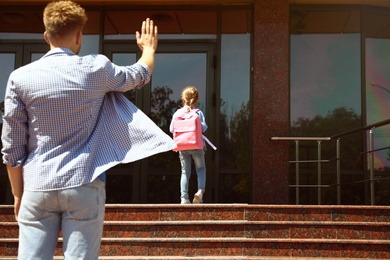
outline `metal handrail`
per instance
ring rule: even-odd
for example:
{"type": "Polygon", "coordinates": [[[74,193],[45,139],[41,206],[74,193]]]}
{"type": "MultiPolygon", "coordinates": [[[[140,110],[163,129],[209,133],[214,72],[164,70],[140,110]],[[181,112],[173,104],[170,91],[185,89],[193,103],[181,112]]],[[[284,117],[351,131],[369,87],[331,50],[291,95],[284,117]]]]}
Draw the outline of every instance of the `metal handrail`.
{"type": "Polygon", "coordinates": [[[369,131],[369,142],[368,149],[364,153],[370,155],[369,165],[370,175],[370,193],[371,205],[375,205],[375,190],[374,167],[374,152],[382,149],[374,149],[374,129],[386,125],[390,124],[390,118],[376,123],[357,128],[328,137],[270,137],[271,141],[295,141],[295,161],[289,161],[289,163],[294,163],[296,168],[296,184],[288,186],[296,188],[296,204],[299,204],[299,187],[317,187],[318,193],[318,204],[321,204],[321,188],[328,187],[331,185],[321,185],[321,164],[330,162],[332,160],[325,160],[321,159],[321,143],[324,141],[329,141],[336,140],[336,161],[337,163],[336,170],[337,202],[339,206],[341,203],[341,171],[340,162],[341,158],[340,153],[340,139],[343,137],[362,132],[369,131]],[[317,163],[317,174],[318,176],[317,185],[299,185],[299,163],[317,163]],[[317,160],[299,160],[299,141],[317,141],[317,160]]]}

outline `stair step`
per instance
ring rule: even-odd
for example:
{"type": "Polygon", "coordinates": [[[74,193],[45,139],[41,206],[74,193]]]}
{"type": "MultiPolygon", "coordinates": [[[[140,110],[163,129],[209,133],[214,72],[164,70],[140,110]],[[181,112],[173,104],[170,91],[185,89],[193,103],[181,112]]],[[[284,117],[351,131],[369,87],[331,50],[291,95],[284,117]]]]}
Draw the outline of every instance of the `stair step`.
{"type": "MultiPolygon", "coordinates": [[[[101,259],[184,259],[306,259],[320,258],[339,259],[367,258],[374,259],[390,259],[390,206],[357,206],[275,205],[223,204],[182,205],[178,204],[155,204],[149,205],[127,204],[125,205],[106,205],[106,210],[101,250],[101,259]]],[[[0,259],[16,259],[18,243],[18,226],[14,219],[12,206],[0,206],[0,259]]],[[[62,238],[59,238],[55,259],[62,259],[62,238]]]]}
{"type": "MultiPolygon", "coordinates": [[[[362,258],[338,257],[337,258],[333,257],[283,257],[271,256],[273,257],[265,256],[236,256],[232,257],[220,256],[196,256],[198,257],[190,256],[155,256],[157,257],[149,256],[99,256],[98,260],[238,260],[242,259],[253,260],[336,260],[334,259],[341,260],[362,260],[362,258]]],[[[18,260],[17,256],[0,257],[0,260],[18,260]]],[[[62,256],[55,256],[52,260],[63,260],[66,259],[62,256]]],[[[369,257],[371,258],[366,258],[371,260],[376,259],[380,258],[373,258],[369,257]]]]}
{"type": "Polygon", "coordinates": [[[173,204],[107,204],[106,209],[105,218],[108,222],[110,220],[125,221],[129,220],[136,221],[175,221],[196,220],[235,220],[268,221],[337,221],[341,222],[345,221],[368,222],[390,222],[389,206],[354,206],[336,205],[332,206],[316,205],[266,205],[244,204],[185,204],[187,205],[173,204]]]}
{"type": "MultiPolygon", "coordinates": [[[[312,239],[260,239],[238,238],[102,238],[101,256],[172,256],[225,256],[226,258],[247,256],[290,257],[300,256],[311,257],[342,257],[378,258],[390,258],[390,240],[362,240],[312,239]]],[[[8,256],[17,255],[17,239],[3,239],[0,242],[0,252],[8,251],[8,256]]],[[[61,243],[59,243],[56,254],[61,255],[61,243]]]]}
{"type": "MultiPolygon", "coordinates": [[[[147,221],[104,221],[103,237],[203,237],[207,236],[212,237],[237,237],[260,238],[317,238],[340,239],[358,239],[363,238],[386,239],[390,239],[390,222],[330,222],[284,221],[280,222],[276,221],[157,221],[153,222],[147,221]]],[[[18,225],[14,222],[0,223],[0,238],[18,238],[18,225]]]]}

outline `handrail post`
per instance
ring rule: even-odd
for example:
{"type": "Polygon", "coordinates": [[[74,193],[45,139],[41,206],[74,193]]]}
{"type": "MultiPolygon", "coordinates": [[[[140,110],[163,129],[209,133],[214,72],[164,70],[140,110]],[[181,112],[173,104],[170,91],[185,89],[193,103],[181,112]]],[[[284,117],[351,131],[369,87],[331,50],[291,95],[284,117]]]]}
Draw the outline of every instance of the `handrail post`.
{"type": "Polygon", "coordinates": [[[336,171],[337,177],[336,175],[337,181],[337,204],[340,205],[341,203],[341,169],[340,164],[341,166],[340,158],[341,154],[340,153],[340,138],[338,138],[336,142],[336,152],[337,162],[336,160],[337,165],[336,167],[337,173],[336,171]]]}
{"type": "Polygon", "coordinates": [[[370,189],[371,205],[375,205],[375,190],[374,171],[374,151],[373,153],[374,147],[374,133],[373,129],[375,128],[371,128],[369,131],[369,145],[370,161],[369,165],[370,169],[370,189]]]}
{"type": "Polygon", "coordinates": [[[299,142],[297,139],[295,142],[295,149],[296,165],[295,163],[296,169],[296,201],[296,205],[299,205],[299,187],[300,183],[299,178],[299,142]]]}
{"type": "Polygon", "coordinates": [[[318,205],[321,205],[321,141],[317,141],[318,143],[318,165],[317,163],[318,169],[318,200],[318,205]]]}

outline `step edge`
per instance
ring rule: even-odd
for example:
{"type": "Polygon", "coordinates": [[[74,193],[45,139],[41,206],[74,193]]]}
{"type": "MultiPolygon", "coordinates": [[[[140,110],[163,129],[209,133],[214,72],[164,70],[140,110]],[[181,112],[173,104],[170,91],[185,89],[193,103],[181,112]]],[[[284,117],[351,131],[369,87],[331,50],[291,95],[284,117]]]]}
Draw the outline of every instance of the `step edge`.
{"type": "MultiPolygon", "coordinates": [[[[132,242],[153,243],[157,242],[166,243],[178,242],[187,243],[212,243],[229,242],[252,243],[260,242],[263,243],[297,243],[301,244],[306,243],[317,243],[332,244],[336,243],[349,244],[386,244],[390,245],[390,240],[372,239],[325,239],[303,238],[257,238],[235,237],[220,237],[198,238],[131,238],[113,238],[103,237],[102,240],[102,244],[104,243],[115,242],[120,243],[125,242],[127,243],[132,242]]],[[[16,243],[19,241],[18,238],[0,238],[0,243],[16,243]]],[[[62,243],[62,238],[58,238],[58,242],[62,243]]]]}
{"type": "MultiPolygon", "coordinates": [[[[238,220],[177,220],[170,221],[168,220],[164,220],[136,221],[138,220],[131,221],[119,220],[115,221],[104,221],[104,226],[115,225],[122,225],[120,226],[129,225],[151,225],[155,226],[160,225],[227,225],[225,224],[234,225],[276,225],[315,226],[323,225],[324,226],[332,226],[330,225],[339,226],[390,226],[390,222],[369,222],[347,221],[282,221],[260,221],[238,220]]],[[[18,226],[18,222],[0,222],[0,227],[18,226]]]]}

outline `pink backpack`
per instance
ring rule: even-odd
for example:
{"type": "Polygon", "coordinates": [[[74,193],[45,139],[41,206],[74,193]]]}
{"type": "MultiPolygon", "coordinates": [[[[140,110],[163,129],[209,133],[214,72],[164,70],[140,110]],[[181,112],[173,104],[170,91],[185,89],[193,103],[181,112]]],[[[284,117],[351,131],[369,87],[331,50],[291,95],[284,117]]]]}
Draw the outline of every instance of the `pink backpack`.
{"type": "Polygon", "coordinates": [[[204,145],[202,137],[202,127],[199,116],[196,112],[200,109],[193,109],[188,112],[184,112],[173,120],[173,139],[177,146],[173,151],[190,150],[197,149],[203,149],[204,145]]]}

